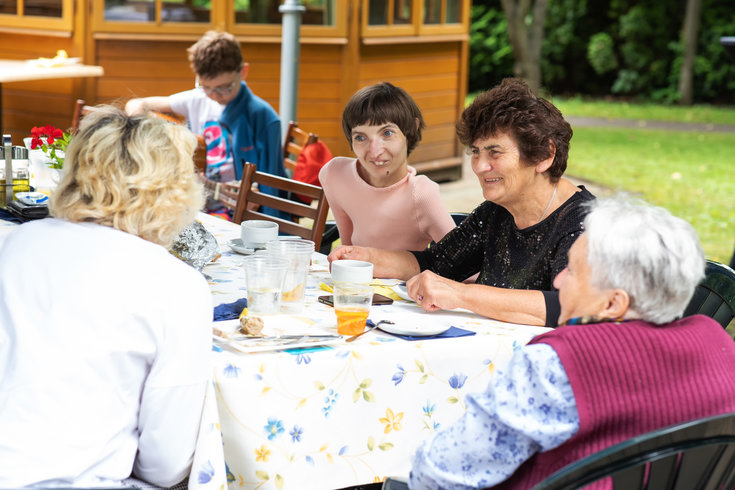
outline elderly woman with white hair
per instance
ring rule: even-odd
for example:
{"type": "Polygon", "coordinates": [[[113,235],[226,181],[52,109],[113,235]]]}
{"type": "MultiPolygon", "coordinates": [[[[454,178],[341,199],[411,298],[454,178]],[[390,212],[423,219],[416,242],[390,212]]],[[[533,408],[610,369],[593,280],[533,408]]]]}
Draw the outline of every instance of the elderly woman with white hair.
{"type": "Polygon", "coordinates": [[[679,319],[704,273],[704,257],[696,234],[689,224],[666,211],[620,197],[591,201],[584,232],[570,248],[568,265],[555,279],[561,305],[560,327],[538,336],[515,353],[508,366],[494,378],[484,393],[467,396],[467,411],[459,421],[439,431],[417,451],[409,482],[410,489],[456,488],[528,488],[570,463],[619,442],[659,428],[707,416],[735,412],[735,344],[718,322],[701,315],[679,319]]]}
{"type": "Polygon", "coordinates": [[[61,181],[51,198],[51,218],[22,224],[0,243],[0,462],[0,487],[42,486],[115,487],[131,475],[166,488],[183,480],[190,472],[208,379],[212,308],[209,286],[198,271],[171,255],[166,249],[185,226],[192,222],[203,203],[203,191],[194,171],[192,156],[197,140],[188,129],[152,118],[130,117],[111,107],[102,107],[85,117],[68,148],[61,181]]]}

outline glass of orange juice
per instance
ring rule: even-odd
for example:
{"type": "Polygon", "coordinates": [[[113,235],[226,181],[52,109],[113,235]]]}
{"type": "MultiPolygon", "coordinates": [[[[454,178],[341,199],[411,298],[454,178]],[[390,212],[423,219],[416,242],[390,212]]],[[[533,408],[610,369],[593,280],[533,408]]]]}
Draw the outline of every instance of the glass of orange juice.
{"type": "Polygon", "coordinates": [[[334,288],[334,309],[337,317],[338,329],[338,333],[342,335],[355,335],[363,332],[365,327],[373,297],[373,289],[370,285],[354,283],[335,283],[334,288]]]}

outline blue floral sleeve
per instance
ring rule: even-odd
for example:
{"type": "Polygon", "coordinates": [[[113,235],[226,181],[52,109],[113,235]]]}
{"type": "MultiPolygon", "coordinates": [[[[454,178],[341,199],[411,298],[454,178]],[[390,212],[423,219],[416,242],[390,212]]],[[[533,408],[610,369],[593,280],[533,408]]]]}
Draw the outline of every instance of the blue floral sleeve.
{"type": "Polygon", "coordinates": [[[509,478],[518,467],[536,452],[549,450],[559,446],[577,432],[579,425],[578,412],[569,381],[559,358],[554,349],[545,344],[534,344],[519,349],[502,372],[497,373],[484,393],[468,395],[466,413],[455,423],[437,433],[419,448],[414,458],[409,484],[410,489],[435,489],[448,488],[459,489],[482,488],[497,484],[509,478]]]}

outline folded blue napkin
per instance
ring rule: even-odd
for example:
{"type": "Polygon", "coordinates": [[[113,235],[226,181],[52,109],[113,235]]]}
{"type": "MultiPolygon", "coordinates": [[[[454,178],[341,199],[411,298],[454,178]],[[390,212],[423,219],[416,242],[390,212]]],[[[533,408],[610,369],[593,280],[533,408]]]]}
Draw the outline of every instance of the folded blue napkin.
{"type": "Polygon", "coordinates": [[[221,304],[215,307],[214,306],[213,321],[222,321],[226,320],[237,319],[244,308],[247,307],[247,298],[242,298],[230,303],[221,304]]]}
{"type": "Polygon", "coordinates": [[[404,335],[390,334],[403,339],[411,341],[432,339],[451,338],[469,336],[475,335],[476,332],[467,330],[452,326],[447,330],[439,334],[428,336],[414,336],[404,335]]]}

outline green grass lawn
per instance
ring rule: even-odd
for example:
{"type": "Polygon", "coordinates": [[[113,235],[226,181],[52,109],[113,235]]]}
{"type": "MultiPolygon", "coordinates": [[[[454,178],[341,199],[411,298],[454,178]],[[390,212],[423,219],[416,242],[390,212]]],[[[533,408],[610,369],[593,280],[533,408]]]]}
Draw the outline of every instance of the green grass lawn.
{"type": "MultiPolygon", "coordinates": [[[[622,190],[637,194],[649,202],[664,207],[693,224],[698,233],[707,257],[720,262],[729,262],[735,241],[735,133],[685,132],[670,132],[656,130],[576,127],[571,146],[568,173],[615,190],[622,190]]],[[[735,108],[704,106],[682,107],[573,99],[553,100],[565,116],[577,116],[671,121],[735,125],[735,108]]]]}
{"type": "Polygon", "coordinates": [[[666,106],[651,104],[624,102],[613,102],[597,100],[587,100],[580,97],[566,99],[560,98],[553,98],[554,104],[561,110],[564,115],[571,115],[583,117],[595,117],[613,119],[637,119],[694,123],[735,125],[735,107],[719,107],[703,105],[695,105],[690,107],[666,106]]]}
{"type": "Polygon", "coordinates": [[[576,128],[571,145],[567,173],[599,184],[614,190],[623,190],[638,195],[650,203],[664,207],[690,222],[698,233],[707,258],[721,262],[729,263],[735,241],[735,142],[735,134],[636,130],[612,128],[576,128]]]}

